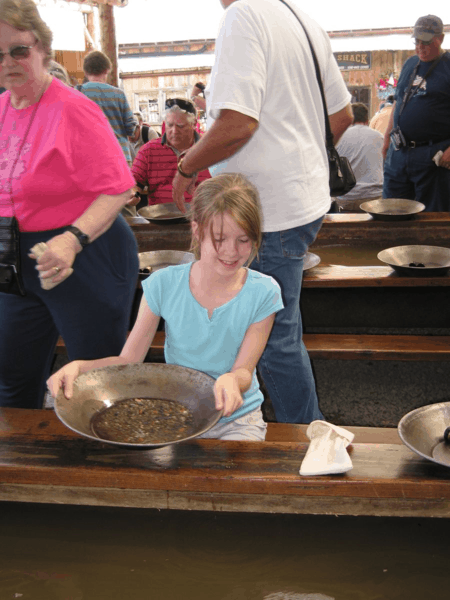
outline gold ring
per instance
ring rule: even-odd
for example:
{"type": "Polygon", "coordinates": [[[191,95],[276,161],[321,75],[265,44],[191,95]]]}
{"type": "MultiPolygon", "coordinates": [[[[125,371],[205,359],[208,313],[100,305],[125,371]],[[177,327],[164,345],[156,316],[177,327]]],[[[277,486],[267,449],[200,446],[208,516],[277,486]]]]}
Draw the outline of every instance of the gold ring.
{"type": "Polygon", "coordinates": [[[56,266],[52,268],[54,269],[53,270],[58,274],[61,270],[61,268],[57,266],[56,266]]]}

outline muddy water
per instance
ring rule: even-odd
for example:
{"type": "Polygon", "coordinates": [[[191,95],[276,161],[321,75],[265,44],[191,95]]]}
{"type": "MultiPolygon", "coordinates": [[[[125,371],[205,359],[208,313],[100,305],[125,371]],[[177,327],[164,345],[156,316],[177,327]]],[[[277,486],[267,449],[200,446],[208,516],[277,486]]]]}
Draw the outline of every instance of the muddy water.
{"type": "Polygon", "coordinates": [[[374,600],[424,600],[448,598],[450,586],[448,541],[450,537],[450,520],[393,519],[234,514],[54,506],[1,503],[0,524],[0,599],[45,600],[374,600]]]}
{"type": "Polygon", "coordinates": [[[329,246],[317,248],[311,248],[311,252],[318,255],[321,260],[321,265],[363,266],[387,266],[382,262],[378,260],[377,255],[381,250],[386,249],[386,244],[382,245],[370,246],[329,246]]]}

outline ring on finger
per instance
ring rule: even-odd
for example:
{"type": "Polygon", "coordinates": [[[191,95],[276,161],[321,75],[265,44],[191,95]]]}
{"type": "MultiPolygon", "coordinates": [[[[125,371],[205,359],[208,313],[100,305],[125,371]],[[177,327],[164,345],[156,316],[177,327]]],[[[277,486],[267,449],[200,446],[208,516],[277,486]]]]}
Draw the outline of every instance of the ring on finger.
{"type": "Polygon", "coordinates": [[[57,275],[61,270],[61,268],[57,266],[54,266],[53,269],[56,273],[57,275]]]}

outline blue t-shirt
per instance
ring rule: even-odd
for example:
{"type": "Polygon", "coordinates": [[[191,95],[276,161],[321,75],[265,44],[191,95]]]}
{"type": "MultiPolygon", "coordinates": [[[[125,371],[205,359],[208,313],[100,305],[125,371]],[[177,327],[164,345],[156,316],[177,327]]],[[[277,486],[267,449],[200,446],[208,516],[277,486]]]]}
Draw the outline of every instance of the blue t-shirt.
{"type": "Polygon", "coordinates": [[[426,81],[422,81],[433,62],[421,62],[417,56],[410,57],[405,63],[401,72],[396,91],[396,104],[394,118],[394,127],[399,126],[407,141],[430,141],[437,142],[450,139],[450,55],[447,51],[443,56],[426,81]],[[415,66],[419,64],[413,87],[420,86],[413,96],[407,103],[399,119],[400,108],[405,91],[408,87],[415,66]]]}
{"type": "MultiPolygon", "coordinates": [[[[164,348],[166,362],[192,368],[206,373],[216,379],[221,375],[231,370],[249,326],[264,319],[283,308],[280,287],[272,278],[249,269],[246,281],[238,294],[225,304],[215,309],[210,319],[207,309],[201,306],[193,296],[190,289],[189,279],[192,263],[164,268],[154,273],[142,283],[144,296],[151,311],[165,320],[166,339],[164,348]]],[[[244,403],[233,415],[220,419],[223,423],[232,421],[255,409],[262,404],[264,399],[254,370],[251,387],[243,396],[244,403]]]]}

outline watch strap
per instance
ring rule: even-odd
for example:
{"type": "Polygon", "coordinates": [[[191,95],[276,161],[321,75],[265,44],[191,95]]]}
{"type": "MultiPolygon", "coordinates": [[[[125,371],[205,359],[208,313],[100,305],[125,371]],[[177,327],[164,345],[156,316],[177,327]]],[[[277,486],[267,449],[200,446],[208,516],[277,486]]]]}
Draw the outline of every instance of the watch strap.
{"type": "Polygon", "coordinates": [[[82,232],[78,227],[71,225],[67,227],[67,231],[71,232],[77,238],[79,242],[82,247],[83,248],[89,244],[90,243],[90,239],[88,235],[82,232]]]}

